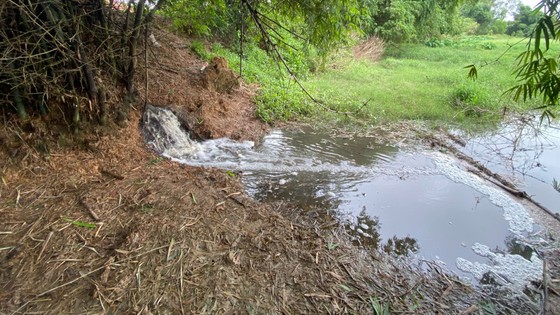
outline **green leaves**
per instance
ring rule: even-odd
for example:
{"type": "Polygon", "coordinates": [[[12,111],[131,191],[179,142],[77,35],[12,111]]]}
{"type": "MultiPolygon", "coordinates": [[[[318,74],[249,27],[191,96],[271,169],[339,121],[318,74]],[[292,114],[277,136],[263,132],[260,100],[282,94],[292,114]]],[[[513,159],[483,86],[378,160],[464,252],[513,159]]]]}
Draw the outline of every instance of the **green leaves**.
{"type": "Polygon", "coordinates": [[[186,33],[201,36],[210,36],[216,33],[226,34],[235,24],[236,20],[233,14],[238,7],[233,8],[227,5],[224,0],[170,0],[163,12],[166,16],[171,17],[176,28],[186,33]]]}
{"type": "Polygon", "coordinates": [[[386,40],[394,42],[413,42],[432,37],[437,37],[445,33],[453,33],[460,23],[459,21],[456,9],[459,1],[423,0],[412,0],[371,1],[359,0],[367,13],[367,18],[362,20],[362,27],[367,34],[378,36],[386,40]]]}
{"type": "Polygon", "coordinates": [[[90,223],[78,220],[73,220],[69,218],[63,218],[63,220],[69,222],[75,226],[78,227],[83,227],[91,229],[95,229],[96,228],[96,224],[94,223],[90,223]]]}
{"type": "Polygon", "coordinates": [[[464,67],[465,69],[469,69],[468,74],[468,78],[474,81],[477,79],[478,75],[478,74],[477,70],[476,65],[472,64],[464,67]]]}
{"type": "Polygon", "coordinates": [[[550,49],[550,43],[551,39],[556,39],[556,34],[554,24],[550,16],[545,16],[539,20],[536,25],[535,29],[535,33],[534,37],[535,37],[534,49],[541,51],[540,47],[541,41],[544,36],[545,44],[545,51],[550,49]]]}
{"type": "Polygon", "coordinates": [[[347,41],[351,30],[357,31],[360,18],[360,12],[357,0],[331,0],[327,1],[305,0],[301,1],[295,0],[279,0],[275,1],[260,1],[258,7],[259,11],[266,12],[273,10],[277,17],[282,17],[281,21],[286,21],[288,25],[292,25],[306,35],[308,43],[320,50],[320,53],[325,53],[337,47],[339,44],[347,41]]]}
{"type": "Polygon", "coordinates": [[[371,297],[369,298],[370,302],[370,303],[375,315],[389,315],[390,313],[389,305],[387,303],[383,304],[377,299],[371,297]]]}
{"type": "Polygon", "coordinates": [[[557,10],[558,1],[546,1],[548,6],[545,14],[537,20],[532,38],[527,45],[527,50],[518,56],[518,66],[515,71],[516,77],[519,83],[507,91],[512,93],[515,100],[523,99],[525,101],[541,95],[544,107],[558,105],[560,90],[560,73],[558,73],[558,56],[549,56],[548,54],[550,47],[552,41],[558,38],[558,24],[553,21],[557,20],[560,14],[557,10]]]}

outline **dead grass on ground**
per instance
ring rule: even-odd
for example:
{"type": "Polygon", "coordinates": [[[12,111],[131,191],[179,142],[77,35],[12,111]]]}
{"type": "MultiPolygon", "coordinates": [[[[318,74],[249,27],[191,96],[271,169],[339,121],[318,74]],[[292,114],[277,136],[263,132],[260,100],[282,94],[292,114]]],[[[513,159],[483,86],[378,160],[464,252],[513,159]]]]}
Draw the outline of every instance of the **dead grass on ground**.
{"type": "Polygon", "coordinates": [[[371,313],[373,301],[389,305],[391,310],[412,313],[458,313],[474,304],[476,299],[469,288],[441,273],[422,275],[412,267],[385,260],[378,260],[354,247],[343,231],[322,228],[301,216],[289,219],[276,209],[257,203],[244,195],[238,180],[219,170],[192,168],[161,159],[145,148],[138,129],[140,113],[134,112],[128,125],[113,136],[102,136],[82,150],[59,148],[47,155],[40,154],[22,140],[19,153],[26,158],[13,159],[7,150],[2,150],[0,210],[0,312],[20,314],[37,312],[51,314],[86,313],[273,313],[371,313]]]}
{"type": "MultiPolygon", "coordinates": [[[[141,111],[131,111],[128,120],[122,122],[123,128],[106,132],[108,127],[80,131],[80,135],[48,134],[44,121],[31,121],[26,129],[15,123],[4,122],[0,136],[0,314],[72,314],[81,313],[126,314],[211,314],[265,313],[269,314],[373,313],[375,305],[387,305],[393,313],[412,314],[469,314],[482,312],[477,305],[480,296],[470,288],[428,263],[429,273],[420,272],[416,267],[354,247],[343,229],[335,228],[284,207],[277,208],[259,203],[246,197],[238,179],[221,170],[188,167],[163,159],[147,149],[139,131],[141,111]]],[[[148,103],[172,107],[186,116],[184,123],[202,136],[246,139],[257,138],[267,127],[253,118],[254,107],[249,98],[255,90],[242,85],[230,93],[220,93],[203,85],[198,62],[188,51],[187,45],[171,34],[162,32],[155,35],[162,46],[149,48],[148,103]]],[[[140,88],[140,96],[145,96],[146,88],[140,88]]]]}
{"type": "Polygon", "coordinates": [[[375,36],[373,36],[363,41],[360,45],[355,46],[353,51],[355,59],[365,59],[370,61],[375,62],[379,61],[382,57],[385,49],[385,45],[384,41],[380,38],[375,36]]]}

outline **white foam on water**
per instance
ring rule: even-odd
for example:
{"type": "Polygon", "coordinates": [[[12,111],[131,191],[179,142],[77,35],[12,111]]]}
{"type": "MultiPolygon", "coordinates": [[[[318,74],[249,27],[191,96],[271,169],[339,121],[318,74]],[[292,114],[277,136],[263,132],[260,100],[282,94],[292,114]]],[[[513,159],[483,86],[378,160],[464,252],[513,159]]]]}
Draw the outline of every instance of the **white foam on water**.
{"type": "Polygon", "coordinates": [[[260,150],[256,150],[254,142],[248,141],[236,141],[225,138],[215,139],[198,142],[192,140],[174,113],[168,109],[148,106],[144,115],[144,132],[148,139],[148,144],[164,156],[178,162],[193,166],[222,168],[232,170],[291,174],[305,172],[315,173],[324,172],[335,174],[342,174],[353,175],[352,177],[368,178],[374,175],[386,175],[402,177],[416,175],[435,175],[433,167],[421,166],[405,166],[397,162],[381,166],[369,165],[357,165],[349,161],[342,159],[335,163],[326,161],[309,153],[301,153],[285,146],[283,133],[277,129],[265,137],[266,146],[260,150]]]}
{"type": "MultiPolygon", "coordinates": [[[[491,263],[472,262],[461,257],[456,259],[456,265],[458,269],[471,274],[480,281],[487,273],[492,273],[494,277],[497,276],[513,286],[512,291],[517,292],[522,292],[524,287],[532,281],[538,281],[542,276],[543,265],[541,260],[533,253],[530,261],[519,255],[495,253],[487,246],[476,242],[471,248],[475,254],[489,259],[491,263]]],[[[437,167],[442,173],[453,181],[467,185],[487,196],[490,201],[503,209],[504,218],[508,222],[510,231],[519,239],[526,239],[525,235],[533,231],[534,222],[525,208],[503,191],[487,184],[483,179],[460,168],[455,159],[435,151],[433,159],[437,167]]]]}
{"type": "MultiPolygon", "coordinates": [[[[224,138],[199,142],[192,141],[173,112],[166,109],[149,106],[146,110],[143,128],[149,143],[154,149],[170,159],[193,166],[214,167],[225,169],[278,175],[285,174],[292,176],[305,176],[310,173],[326,173],[336,175],[343,182],[345,177],[355,184],[359,182],[365,182],[382,175],[404,178],[417,175],[443,175],[454,182],[466,185],[486,196],[495,205],[503,209],[503,216],[508,223],[509,229],[516,237],[523,240],[525,235],[533,231],[533,220],[522,206],[503,191],[492,186],[479,177],[466,171],[459,166],[456,159],[438,152],[418,152],[410,153],[419,159],[410,159],[405,152],[395,156],[392,161],[373,165],[359,165],[347,160],[325,159],[314,155],[314,151],[302,153],[286,145],[284,136],[281,131],[273,131],[266,137],[264,146],[256,149],[254,142],[239,142],[224,138]]],[[[486,273],[491,272],[513,284],[520,291],[528,281],[538,280],[542,272],[542,262],[535,255],[529,260],[517,255],[493,253],[488,246],[477,243],[471,247],[475,253],[490,260],[490,264],[469,261],[461,257],[456,259],[456,264],[459,269],[472,274],[476,278],[480,280],[486,273]]],[[[324,194],[330,197],[337,194],[330,190],[324,194]]],[[[280,179],[280,184],[286,184],[292,179],[280,179]]],[[[360,226],[362,234],[365,226],[360,226]]]]}
{"type": "Polygon", "coordinates": [[[464,170],[458,166],[455,159],[439,152],[433,152],[433,159],[436,166],[443,174],[455,182],[464,184],[487,196],[492,203],[502,208],[504,212],[503,214],[505,219],[509,224],[509,228],[512,233],[521,238],[525,234],[533,231],[534,220],[530,216],[526,209],[503,191],[494,187],[490,186],[481,178],[464,170]]]}
{"type": "Polygon", "coordinates": [[[145,111],[143,119],[144,119],[143,127],[145,133],[150,135],[151,140],[147,141],[149,145],[166,157],[174,157],[184,155],[192,155],[202,151],[202,146],[190,138],[173,112],[167,109],[152,106],[148,105],[145,111]]]}
{"type": "Polygon", "coordinates": [[[534,281],[538,281],[542,280],[543,266],[543,262],[533,253],[531,259],[528,260],[518,255],[514,255],[495,253],[486,245],[475,243],[472,247],[473,251],[480,256],[488,258],[493,263],[491,265],[475,262],[474,263],[462,258],[457,258],[456,264],[459,269],[472,274],[476,279],[480,280],[489,272],[500,277],[512,286],[513,291],[518,292],[522,292],[526,284],[534,281]]]}

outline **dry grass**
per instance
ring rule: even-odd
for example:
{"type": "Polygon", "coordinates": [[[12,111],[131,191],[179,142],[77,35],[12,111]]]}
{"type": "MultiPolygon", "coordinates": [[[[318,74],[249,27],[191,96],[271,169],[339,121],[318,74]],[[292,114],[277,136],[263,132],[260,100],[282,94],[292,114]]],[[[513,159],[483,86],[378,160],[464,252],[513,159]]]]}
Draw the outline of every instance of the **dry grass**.
{"type": "Polygon", "coordinates": [[[372,36],[355,47],[353,52],[356,59],[366,59],[370,61],[375,62],[379,61],[382,57],[385,50],[385,45],[384,41],[380,38],[375,36],[372,36]]]}
{"type": "Polygon", "coordinates": [[[86,150],[59,148],[47,156],[39,154],[22,142],[19,153],[27,158],[12,159],[6,149],[2,151],[2,189],[0,197],[0,293],[1,313],[39,313],[54,314],[83,313],[323,313],[372,313],[371,298],[390,304],[392,310],[408,311],[410,307],[427,312],[440,309],[453,314],[472,305],[471,289],[442,274],[423,275],[413,268],[390,261],[376,260],[368,253],[355,248],[342,230],[324,229],[304,217],[294,215],[289,219],[276,210],[245,197],[238,181],[219,170],[196,169],[159,159],[145,148],[138,129],[139,114],[135,112],[129,124],[114,136],[102,136],[86,150]],[[84,227],[82,223],[94,223],[94,228],[84,227]]]}

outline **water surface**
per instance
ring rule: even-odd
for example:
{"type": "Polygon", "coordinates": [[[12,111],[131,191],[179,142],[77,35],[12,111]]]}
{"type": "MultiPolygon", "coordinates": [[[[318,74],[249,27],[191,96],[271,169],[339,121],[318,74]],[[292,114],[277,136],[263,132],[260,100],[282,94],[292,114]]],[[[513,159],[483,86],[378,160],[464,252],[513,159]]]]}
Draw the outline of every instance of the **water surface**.
{"type": "MultiPolygon", "coordinates": [[[[311,130],[286,131],[274,129],[256,148],[252,142],[236,142],[224,138],[197,143],[190,140],[172,113],[161,109],[154,109],[146,113],[144,129],[147,141],[162,154],[186,164],[240,171],[248,194],[262,201],[280,201],[297,206],[304,211],[313,211],[334,216],[346,225],[358,244],[397,254],[411,254],[417,259],[424,258],[438,261],[460,275],[481,278],[487,272],[502,273],[515,282],[516,270],[512,276],[506,267],[514,261],[518,270],[532,270],[530,275],[519,280],[536,279],[541,275],[532,268],[540,262],[531,249],[524,245],[535,231],[533,221],[525,209],[507,194],[460,167],[455,159],[438,152],[423,149],[403,150],[394,146],[381,144],[376,138],[353,135],[342,138],[311,130]],[[509,259],[512,255],[522,260],[509,259]]],[[[485,145],[481,136],[472,146],[467,146],[464,150],[475,150],[485,145]]],[[[541,165],[550,163],[541,156],[541,165]]]]}

